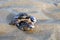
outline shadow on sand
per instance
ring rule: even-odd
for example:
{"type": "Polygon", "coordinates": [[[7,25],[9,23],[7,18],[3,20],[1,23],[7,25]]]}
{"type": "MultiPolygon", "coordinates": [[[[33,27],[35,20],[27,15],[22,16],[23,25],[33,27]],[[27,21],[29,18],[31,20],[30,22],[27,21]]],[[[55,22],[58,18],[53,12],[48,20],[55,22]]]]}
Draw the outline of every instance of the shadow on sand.
{"type": "Polygon", "coordinates": [[[11,13],[7,16],[6,21],[7,19],[7,23],[11,22],[12,19],[13,21],[13,17],[17,14],[11,13]]]}

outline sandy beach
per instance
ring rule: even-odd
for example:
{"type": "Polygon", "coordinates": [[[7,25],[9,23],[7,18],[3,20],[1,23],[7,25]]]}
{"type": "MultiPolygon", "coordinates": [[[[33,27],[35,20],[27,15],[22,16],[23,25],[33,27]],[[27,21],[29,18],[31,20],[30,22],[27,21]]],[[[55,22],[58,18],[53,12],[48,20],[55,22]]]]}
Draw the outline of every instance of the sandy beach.
{"type": "Polygon", "coordinates": [[[60,40],[60,0],[0,0],[0,40],[60,40]],[[8,24],[14,15],[18,14],[19,13],[26,13],[30,15],[35,16],[37,18],[37,22],[35,26],[37,28],[33,29],[35,30],[34,33],[28,33],[20,30],[15,26],[10,25],[8,24]]]}

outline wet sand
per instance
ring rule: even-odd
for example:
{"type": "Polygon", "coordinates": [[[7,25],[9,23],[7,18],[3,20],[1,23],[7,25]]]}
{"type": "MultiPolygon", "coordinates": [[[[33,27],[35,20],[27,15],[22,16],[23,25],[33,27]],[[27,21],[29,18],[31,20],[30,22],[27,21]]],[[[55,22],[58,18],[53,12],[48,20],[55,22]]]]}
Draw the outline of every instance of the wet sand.
{"type": "Polygon", "coordinates": [[[0,0],[0,40],[60,40],[60,19],[59,21],[60,17],[60,5],[59,0],[55,1],[57,0],[52,1],[54,0],[47,0],[49,1],[45,0],[25,0],[27,1],[23,0],[0,0]],[[27,14],[35,16],[37,18],[37,22],[35,26],[37,27],[35,28],[33,33],[30,33],[19,30],[16,26],[13,26],[8,24],[12,18],[15,14],[22,13],[23,11],[23,13],[27,13],[27,14]],[[55,6],[55,4],[56,4],[56,5],[55,6]]]}

